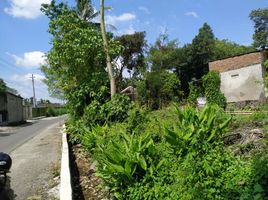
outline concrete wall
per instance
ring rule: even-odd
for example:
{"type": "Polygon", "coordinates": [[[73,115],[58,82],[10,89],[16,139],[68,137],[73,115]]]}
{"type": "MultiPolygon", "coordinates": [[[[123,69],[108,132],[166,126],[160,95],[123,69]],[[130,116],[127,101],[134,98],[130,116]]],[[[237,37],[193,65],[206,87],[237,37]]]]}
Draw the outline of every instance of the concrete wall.
{"type": "Polygon", "coordinates": [[[16,96],[9,93],[7,93],[7,101],[8,119],[8,123],[12,123],[19,122],[23,121],[23,109],[22,98],[16,96]]]}
{"type": "Polygon", "coordinates": [[[32,106],[23,106],[23,120],[25,121],[32,118],[32,106]]]}
{"type": "Polygon", "coordinates": [[[227,99],[228,103],[232,102],[251,101],[259,101],[264,99],[265,93],[263,83],[262,85],[263,79],[263,70],[261,64],[256,64],[254,65],[234,70],[232,70],[220,73],[221,77],[221,90],[224,94],[227,99]]]}
{"type": "Polygon", "coordinates": [[[6,94],[4,93],[0,93],[0,125],[4,125],[7,124],[7,107],[6,98],[6,94]]]}
{"type": "Polygon", "coordinates": [[[0,112],[2,110],[6,110],[7,109],[6,106],[5,93],[1,93],[0,96],[0,112]]]}

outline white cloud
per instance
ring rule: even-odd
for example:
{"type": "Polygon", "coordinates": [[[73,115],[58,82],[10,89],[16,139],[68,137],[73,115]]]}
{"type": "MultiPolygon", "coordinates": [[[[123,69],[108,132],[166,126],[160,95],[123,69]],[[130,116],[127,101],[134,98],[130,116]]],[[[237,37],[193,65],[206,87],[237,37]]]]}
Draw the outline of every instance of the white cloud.
{"type": "Polygon", "coordinates": [[[16,55],[10,54],[15,60],[16,65],[18,66],[22,66],[28,68],[37,68],[41,65],[45,63],[45,54],[42,52],[38,51],[35,51],[31,52],[25,52],[23,56],[24,57],[20,57],[16,55]]]}
{"type": "Polygon", "coordinates": [[[131,26],[130,25],[127,29],[123,29],[119,31],[118,30],[119,35],[126,34],[134,34],[135,33],[135,29],[131,26]]]}
{"type": "MultiPolygon", "coordinates": [[[[20,75],[16,74],[12,75],[11,79],[13,82],[17,82],[22,84],[28,86],[32,84],[31,80],[32,74],[28,73],[29,74],[20,75]]],[[[34,78],[36,84],[37,83],[39,84],[44,82],[41,82],[45,79],[44,75],[36,74],[34,74],[34,78]]]]}
{"type": "Polygon", "coordinates": [[[123,13],[122,15],[116,16],[108,15],[106,18],[107,25],[108,24],[110,24],[114,25],[119,22],[122,22],[131,21],[135,19],[136,19],[136,15],[131,13],[123,13]]]}
{"type": "Polygon", "coordinates": [[[141,6],[140,5],[139,10],[140,10],[147,14],[150,14],[150,12],[148,8],[141,6]]]}
{"type": "MultiPolygon", "coordinates": [[[[29,98],[33,96],[32,79],[31,80],[32,74],[30,73],[26,73],[28,74],[15,74],[10,77],[10,82],[13,84],[8,86],[16,89],[23,98],[29,98]]],[[[37,73],[34,73],[34,80],[36,97],[38,100],[42,98],[43,99],[48,99],[53,101],[51,102],[58,102],[59,100],[54,99],[50,97],[49,96],[48,92],[47,87],[43,82],[43,80],[46,78],[42,75],[37,73]]]]}
{"type": "Polygon", "coordinates": [[[49,4],[51,1],[52,0],[10,0],[10,7],[6,8],[4,8],[4,11],[8,14],[14,17],[20,18],[33,19],[39,17],[42,13],[40,10],[42,2],[43,3],[49,4]]]}
{"type": "Polygon", "coordinates": [[[197,13],[194,11],[190,11],[184,14],[187,16],[190,16],[196,18],[198,18],[199,17],[197,13]]]}

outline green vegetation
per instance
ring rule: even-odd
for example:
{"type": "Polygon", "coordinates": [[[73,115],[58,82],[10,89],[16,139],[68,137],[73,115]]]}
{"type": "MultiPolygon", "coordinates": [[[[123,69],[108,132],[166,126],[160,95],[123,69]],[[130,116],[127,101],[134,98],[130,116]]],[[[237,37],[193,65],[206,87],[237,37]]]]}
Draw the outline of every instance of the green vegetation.
{"type": "Polygon", "coordinates": [[[64,108],[56,108],[48,107],[46,111],[46,116],[49,117],[59,116],[62,115],[67,114],[67,110],[64,108]]]}
{"type": "Polygon", "coordinates": [[[157,109],[169,104],[170,102],[175,101],[179,101],[182,97],[182,91],[180,90],[181,86],[179,79],[177,79],[176,75],[167,71],[163,70],[159,71],[147,72],[144,76],[144,80],[137,81],[136,83],[138,98],[139,103],[142,105],[146,105],[147,108],[152,109],[157,109]]]}
{"type": "MultiPolygon", "coordinates": [[[[112,196],[116,199],[180,199],[184,200],[207,199],[268,199],[267,189],[268,185],[268,167],[267,146],[263,145],[259,151],[251,151],[256,144],[251,142],[237,143],[231,138],[240,134],[232,133],[242,125],[251,124],[257,124],[267,133],[267,115],[263,113],[254,114],[250,117],[238,118],[225,114],[226,99],[220,91],[220,78],[217,72],[208,72],[208,61],[250,52],[253,47],[248,47],[225,40],[216,39],[210,26],[206,23],[200,28],[198,34],[193,38],[192,43],[180,47],[177,40],[169,40],[167,34],[161,34],[154,44],[148,47],[145,40],[145,33],[141,32],[130,35],[114,37],[112,33],[106,33],[104,19],[104,0],[101,0],[101,26],[92,22],[92,17],[99,13],[94,11],[91,1],[83,0],[77,2],[77,8],[70,8],[65,3],[56,4],[54,0],[48,5],[43,5],[42,10],[49,19],[49,32],[52,36],[51,42],[52,48],[47,54],[47,64],[42,67],[50,92],[56,96],[62,96],[66,99],[69,117],[67,124],[67,130],[70,135],[70,141],[74,143],[80,143],[97,164],[97,175],[102,178],[112,196]],[[188,98],[189,105],[196,105],[196,98],[201,95],[205,95],[207,99],[207,106],[201,110],[185,106],[184,101],[188,98]],[[134,94],[117,94],[128,85],[134,86],[135,104],[130,100],[129,96],[134,94]],[[130,77],[123,77],[123,70],[128,70],[130,77]]],[[[55,116],[58,111],[49,108],[46,115],[55,116]]],[[[262,141],[268,140],[262,135],[262,141]]]]}
{"type": "Polygon", "coordinates": [[[216,104],[223,108],[225,108],[227,103],[224,95],[220,90],[220,84],[221,82],[219,73],[215,71],[211,71],[202,77],[203,85],[203,86],[205,93],[206,99],[208,104],[216,104]]]}
{"type": "Polygon", "coordinates": [[[67,110],[65,108],[61,108],[45,107],[39,107],[35,108],[32,108],[32,117],[40,117],[42,116],[51,117],[63,115],[67,113],[67,110]]]}
{"type": "Polygon", "coordinates": [[[249,16],[250,18],[253,22],[255,31],[253,36],[254,44],[255,47],[258,47],[262,45],[266,45],[268,40],[268,17],[267,19],[268,13],[268,8],[264,8],[262,9],[258,9],[251,11],[250,15],[249,16]]]}
{"type": "MultiPolygon", "coordinates": [[[[228,134],[228,127],[234,127],[235,119],[231,123],[231,118],[227,115],[218,106],[209,106],[200,111],[190,107],[181,110],[172,106],[161,111],[147,113],[140,109],[136,108],[130,111],[127,118],[122,123],[113,123],[109,125],[89,127],[82,122],[70,123],[67,127],[74,142],[81,141],[83,146],[97,162],[97,173],[105,182],[113,196],[117,199],[263,199],[267,198],[266,188],[267,184],[268,160],[265,149],[251,159],[246,156],[236,155],[226,147],[223,140],[228,134]],[[138,126],[134,119],[138,119],[138,126]]],[[[248,121],[260,121],[263,117],[252,116],[248,121]]]]}
{"type": "Polygon", "coordinates": [[[7,88],[6,84],[3,79],[0,78],[0,92],[5,92],[7,88]]]}

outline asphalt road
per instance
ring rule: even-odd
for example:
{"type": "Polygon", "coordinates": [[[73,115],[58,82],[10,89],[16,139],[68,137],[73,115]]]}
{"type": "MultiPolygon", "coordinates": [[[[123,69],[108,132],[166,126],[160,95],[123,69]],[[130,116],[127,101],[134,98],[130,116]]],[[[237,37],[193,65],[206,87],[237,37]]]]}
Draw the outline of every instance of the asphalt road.
{"type": "Polygon", "coordinates": [[[0,194],[0,200],[25,200],[32,199],[36,200],[51,199],[55,199],[48,196],[51,188],[52,188],[54,183],[52,174],[59,170],[57,166],[60,162],[61,152],[61,129],[65,119],[65,117],[54,117],[52,118],[46,118],[38,120],[33,120],[22,126],[9,128],[4,131],[0,128],[0,151],[9,153],[13,161],[11,169],[10,177],[7,184],[6,190],[0,194]],[[5,199],[5,195],[9,197],[5,199]]]}
{"type": "Polygon", "coordinates": [[[39,134],[43,131],[49,126],[53,124],[60,123],[64,120],[64,117],[59,117],[55,118],[47,118],[36,120],[31,120],[25,124],[17,127],[11,127],[9,130],[7,129],[3,131],[0,131],[0,152],[10,153],[17,148],[32,138],[39,134]]]}

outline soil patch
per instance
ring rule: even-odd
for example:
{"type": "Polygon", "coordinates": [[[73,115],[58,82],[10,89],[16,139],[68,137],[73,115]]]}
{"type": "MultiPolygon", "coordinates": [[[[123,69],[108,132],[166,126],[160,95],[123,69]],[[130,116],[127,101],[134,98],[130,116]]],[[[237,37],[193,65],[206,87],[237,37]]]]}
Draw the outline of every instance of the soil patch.
{"type": "Polygon", "coordinates": [[[70,162],[73,192],[73,198],[76,200],[100,200],[111,199],[108,192],[105,188],[102,181],[99,177],[95,176],[96,169],[95,165],[90,157],[82,148],[79,144],[75,145],[69,144],[70,152],[70,162]]]}

